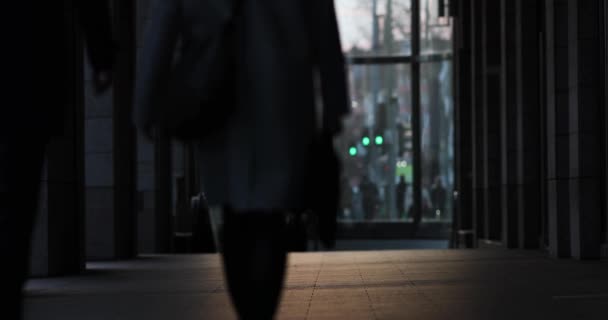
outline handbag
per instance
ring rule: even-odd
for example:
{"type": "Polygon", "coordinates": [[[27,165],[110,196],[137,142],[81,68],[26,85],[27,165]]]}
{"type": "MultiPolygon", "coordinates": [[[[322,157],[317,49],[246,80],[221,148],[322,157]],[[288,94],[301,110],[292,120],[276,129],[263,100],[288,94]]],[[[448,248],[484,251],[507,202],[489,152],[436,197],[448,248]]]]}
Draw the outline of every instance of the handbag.
{"type": "Polygon", "coordinates": [[[223,27],[204,41],[194,41],[185,44],[180,56],[170,74],[163,106],[168,109],[160,120],[162,128],[169,137],[184,141],[199,140],[225,128],[236,106],[236,74],[238,35],[237,25],[240,14],[242,0],[234,0],[232,14],[223,27]]]}

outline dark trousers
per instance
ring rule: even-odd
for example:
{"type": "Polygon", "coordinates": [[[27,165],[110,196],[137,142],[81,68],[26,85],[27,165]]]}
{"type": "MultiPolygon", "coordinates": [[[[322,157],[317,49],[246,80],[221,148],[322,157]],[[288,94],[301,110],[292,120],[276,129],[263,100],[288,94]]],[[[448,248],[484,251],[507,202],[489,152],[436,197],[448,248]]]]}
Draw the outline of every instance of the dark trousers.
{"type": "Polygon", "coordinates": [[[241,212],[237,213],[227,209],[224,214],[224,227],[222,233],[222,255],[226,280],[231,298],[240,319],[262,319],[267,320],[272,319],[276,310],[280,299],[286,266],[287,250],[285,220],[285,214],[277,212],[241,212]]]}
{"type": "Polygon", "coordinates": [[[30,252],[32,232],[38,207],[42,165],[43,167],[46,141],[38,140],[31,138],[17,140],[0,137],[0,252],[1,258],[0,269],[0,304],[7,307],[1,309],[3,313],[8,312],[8,319],[20,319],[22,311],[22,289],[29,272],[30,252]]]}

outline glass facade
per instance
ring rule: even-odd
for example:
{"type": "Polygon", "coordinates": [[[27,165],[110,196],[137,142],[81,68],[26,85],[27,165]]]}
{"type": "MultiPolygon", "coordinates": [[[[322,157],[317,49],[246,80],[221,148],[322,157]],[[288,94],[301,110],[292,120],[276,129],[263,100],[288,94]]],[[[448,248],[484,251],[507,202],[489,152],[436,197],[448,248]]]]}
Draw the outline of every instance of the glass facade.
{"type": "Polygon", "coordinates": [[[451,46],[452,28],[446,0],[335,0],[344,51],[349,59],[349,75],[352,113],[345,123],[345,130],[338,140],[337,146],[344,165],[341,218],[343,222],[451,222],[454,176],[452,78],[451,46]],[[412,46],[413,14],[418,14],[420,45],[418,53],[412,46]],[[420,185],[421,201],[416,207],[415,186],[420,185]],[[421,12],[412,13],[413,1],[417,1],[421,12]],[[420,95],[412,95],[412,89],[420,87],[420,95]],[[412,70],[414,66],[420,71],[414,76],[412,70]],[[418,159],[421,168],[413,167],[418,159]],[[413,114],[420,114],[417,120],[413,114]],[[417,185],[414,179],[421,179],[417,185]],[[416,142],[421,146],[415,149],[416,142]],[[418,103],[413,102],[418,97],[418,103]]]}
{"type": "Polygon", "coordinates": [[[440,53],[452,52],[452,29],[451,18],[448,17],[449,11],[448,4],[450,3],[446,0],[421,0],[420,7],[420,30],[421,52],[423,54],[440,53]]]}
{"type": "Polygon", "coordinates": [[[453,103],[451,86],[452,78],[452,62],[446,61],[426,63],[421,64],[421,147],[422,179],[421,183],[423,196],[422,211],[423,220],[451,220],[452,214],[452,205],[451,196],[454,184],[454,154],[453,150],[454,140],[453,103]]]}
{"type": "Polygon", "coordinates": [[[413,156],[411,148],[411,96],[410,87],[411,75],[407,64],[396,64],[394,65],[352,65],[349,72],[351,85],[352,115],[347,119],[344,132],[339,141],[339,147],[343,162],[345,178],[343,196],[344,218],[359,220],[380,220],[405,218],[403,209],[399,210],[401,202],[405,203],[405,199],[393,194],[401,176],[411,185],[413,156]]]}
{"type": "Polygon", "coordinates": [[[350,56],[398,55],[411,55],[411,0],[335,0],[338,20],[344,51],[350,56]]]}

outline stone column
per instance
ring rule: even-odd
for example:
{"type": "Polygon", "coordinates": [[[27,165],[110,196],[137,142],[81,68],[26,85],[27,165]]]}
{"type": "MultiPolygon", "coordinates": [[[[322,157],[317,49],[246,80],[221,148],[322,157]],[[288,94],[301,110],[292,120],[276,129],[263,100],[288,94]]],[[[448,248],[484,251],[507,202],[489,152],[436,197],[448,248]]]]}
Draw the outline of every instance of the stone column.
{"type": "Polygon", "coordinates": [[[456,199],[455,226],[454,230],[457,236],[458,247],[465,248],[473,246],[471,230],[473,230],[473,197],[472,164],[473,160],[471,98],[472,88],[471,67],[472,63],[471,56],[471,24],[470,5],[463,1],[459,1],[456,9],[454,31],[454,104],[456,129],[455,136],[455,145],[456,189],[458,193],[456,199]]]}
{"type": "Polygon", "coordinates": [[[501,240],[501,199],[500,195],[501,175],[501,151],[500,130],[501,126],[500,109],[501,52],[500,48],[501,22],[501,11],[500,0],[483,1],[482,36],[483,45],[482,60],[483,75],[482,82],[483,98],[482,102],[483,132],[483,142],[484,146],[483,157],[484,164],[483,168],[484,192],[484,239],[493,241],[501,240]]]}
{"type": "Polygon", "coordinates": [[[482,1],[478,0],[470,0],[471,30],[471,41],[472,45],[471,60],[471,92],[471,110],[473,157],[473,167],[472,171],[473,175],[473,207],[474,227],[476,234],[475,239],[485,236],[485,219],[484,174],[483,176],[485,146],[483,142],[485,123],[483,115],[483,83],[482,42],[482,1]]]}
{"type": "MultiPolygon", "coordinates": [[[[87,257],[94,260],[105,259],[130,258],[136,254],[135,191],[135,137],[131,117],[132,96],[135,58],[134,44],[135,38],[134,22],[135,14],[134,1],[116,0],[113,6],[113,23],[119,47],[114,76],[113,89],[102,97],[95,96],[91,82],[87,80],[85,90],[86,96],[85,145],[86,175],[87,257]]],[[[92,79],[89,73],[86,79],[92,79]]]]}
{"type": "Polygon", "coordinates": [[[84,269],[84,221],[83,182],[84,171],[83,166],[83,87],[82,83],[83,75],[83,45],[80,32],[73,7],[67,1],[66,6],[66,16],[69,22],[66,26],[65,32],[70,35],[70,50],[63,63],[68,69],[65,73],[70,75],[64,93],[66,97],[65,116],[63,135],[52,139],[48,147],[42,178],[39,211],[33,234],[31,268],[31,273],[36,276],[48,276],[78,273],[84,269]]]}
{"type": "Polygon", "coordinates": [[[121,222],[116,225],[117,231],[117,256],[123,258],[129,258],[137,255],[136,190],[136,135],[132,117],[136,56],[136,31],[135,27],[136,7],[135,0],[114,0],[115,24],[119,34],[118,40],[120,48],[117,59],[117,67],[118,73],[115,78],[114,115],[114,144],[115,188],[116,196],[115,211],[121,222]]]}
{"type": "Polygon", "coordinates": [[[501,154],[502,158],[501,165],[501,195],[502,237],[503,245],[508,248],[518,248],[518,227],[517,223],[518,197],[516,180],[517,166],[517,158],[516,105],[517,87],[516,76],[515,9],[515,2],[511,0],[501,0],[501,83],[501,154]]]}
{"type": "MultiPolygon", "coordinates": [[[[155,153],[154,142],[141,135],[137,135],[137,158],[136,162],[137,170],[137,201],[138,251],[141,253],[153,253],[157,252],[156,248],[155,205],[155,153]]],[[[136,9],[137,51],[141,50],[143,43],[143,34],[147,20],[150,0],[138,0],[136,9]]]]}
{"type": "Polygon", "coordinates": [[[604,83],[604,146],[605,154],[604,152],[605,183],[605,189],[604,220],[605,223],[604,228],[604,243],[602,253],[603,258],[608,258],[608,187],[606,187],[608,184],[608,114],[608,3],[602,1],[603,7],[603,29],[603,34],[601,37],[603,40],[603,49],[602,53],[604,58],[603,62],[604,78],[603,85],[604,83]]]}
{"type": "Polygon", "coordinates": [[[518,206],[519,248],[538,248],[540,244],[540,184],[541,154],[540,150],[541,140],[539,127],[540,121],[540,107],[539,50],[540,36],[538,24],[538,10],[539,0],[516,0],[516,48],[517,92],[517,175],[518,196],[519,202],[518,206]]]}
{"type": "Polygon", "coordinates": [[[603,177],[601,139],[603,122],[600,116],[602,112],[601,100],[603,88],[600,87],[601,79],[599,68],[601,59],[600,54],[600,13],[597,0],[569,0],[568,5],[568,59],[569,73],[568,82],[570,90],[569,99],[569,140],[570,212],[571,255],[578,259],[599,259],[601,235],[602,195],[600,191],[603,177]]]}
{"type": "MultiPolygon", "coordinates": [[[[138,247],[141,253],[165,253],[171,251],[172,205],[171,143],[167,137],[157,137],[153,142],[139,134],[137,140],[138,144],[137,167],[137,192],[138,196],[137,223],[140,231],[138,235],[138,247]]],[[[141,50],[143,46],[143,35],[148,19],[151,0],[137,0],[136,28],[137,32],[137,51],[141,50]]]]}
{"type": "Polygon", "coordinates": [[[137,142],[137,204],[138,251],[141,253],[156,253],[155,235],[156,235],[154,214],[155,216],[155,167],[154,144],[141,135],[138,135],[137,142]]]}
{"type": "Polygon", "coordinates": [[[164,136],[159,138],[155,141],[154,156],[154,180],[155,184],[154,191],[155,196],[154,203],[154,226],[155,233],[154,238],[155,248],[155,252],[164,253],[172,252],[172,232],[173,228],[172,201],[171,197],[172,187],[171,142],[169,138],[164,136]]]}
{"type": "Polygon", "coordinates": [[[548,221],[549,251],[553,257],[570,257],[569,230],[569,192],[568,171],[569,163],[568,150],[569,146],[568,131],[568,59],[568,38],[567,34],[568,16],[568,5],[567,0],[545,0],[545,18],[546,76],[546,104],[547,166],[547,199],[548,221]]]}
{"type": "Polygon", "coordinates": [[[187,163],[187,148],[186,144],[180,141],[173,141],[171,150],[172,156],[172,209],[174,217],[175,231],[182,233],[188,233],[192,231],[192,220],[189,209],[189,195],[187,192],[187,180],[186,176],[187,172],[186,161],[187,163]]]}

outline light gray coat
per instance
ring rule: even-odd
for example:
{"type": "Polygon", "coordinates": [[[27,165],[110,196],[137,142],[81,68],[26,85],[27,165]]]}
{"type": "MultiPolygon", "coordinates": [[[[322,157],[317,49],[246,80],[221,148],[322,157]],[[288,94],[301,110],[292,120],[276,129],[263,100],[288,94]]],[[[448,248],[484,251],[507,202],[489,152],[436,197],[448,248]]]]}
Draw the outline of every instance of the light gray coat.
{"type": "MultiPolygon", "coordinates": [[[[332,0],[242,0],[242,10],[239,22],[238,84],[234,91],[238,101],[237,108],[226,129],[199,141],[199,160],[202,182],[208,200],[211,205],[230,205],[238,210],[299,209],[307,207],[308,178],[312,176],[310,145],[318,132],[317,109],[322,111],[322,128],[334,134],[340,130],[340,120],[348,111],[345,66],[340,44],[334,8],[332,0]],[[316,99],[318,92],[321,99],[316,99]]],[[[231,15],[230,0],[157,0],[152,9],[138,68],[134,118],[139,129],[144,130],[154,126],[154,115],[165,106],[155,106],[156,94],[170,71],[171,59],[180,37],[190,41],[204,41],[208,32],[213,32],[231,15]]]]}

